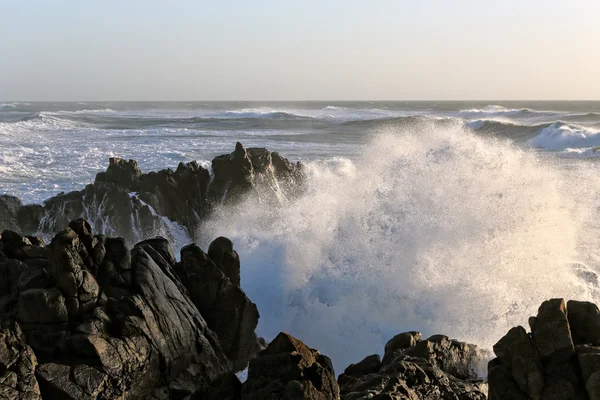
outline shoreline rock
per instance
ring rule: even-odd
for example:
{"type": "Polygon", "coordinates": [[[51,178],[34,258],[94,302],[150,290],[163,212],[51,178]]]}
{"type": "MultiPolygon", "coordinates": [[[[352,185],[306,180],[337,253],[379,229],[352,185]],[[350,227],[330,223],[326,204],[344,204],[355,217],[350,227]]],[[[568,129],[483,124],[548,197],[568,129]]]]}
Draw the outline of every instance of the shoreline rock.
{"type": "Polygon", "coordinates": [[[94,231],[111,236],[123,237],[130,245],[155,236],[157,232],[169,232],[169,223],[176,223],[185,229],[189,237],[194,237],[200,225],[219,204],[236,204],[248,195],[261,202],[273,202],[296,195],[302,186],[303,174],[301,163],[293,164],[275,152],[262,148],[246,148],[238,142],[233,153],[216,157],[212,163],[213,174],[196,162],[180,163],[175,170],[167,169],[155,172],[143,173],[135,160],[126,160],[119,158],[110,158],[107,170],[97,174],[94,182],[79,191],[63,192],[44,201],[42,205],[36,204],[23,205],[17,197],[6,195],[0,196],[0,230],[11,230],[25,235],[42,234],[54,234],[66,228],[72,220],[82,218],[88,220],[94,231]]]}

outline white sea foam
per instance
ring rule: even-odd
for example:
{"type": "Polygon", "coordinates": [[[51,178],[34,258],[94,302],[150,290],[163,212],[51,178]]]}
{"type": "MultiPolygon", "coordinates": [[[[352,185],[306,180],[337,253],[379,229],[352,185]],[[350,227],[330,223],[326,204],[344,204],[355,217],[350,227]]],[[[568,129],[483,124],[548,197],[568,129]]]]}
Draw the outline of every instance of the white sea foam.
{"type": "Polygon", "coordinates": [[[580,278],[572,263],[596,270],[598,235],[592,226],[597,212],[600,180],[591,168],[572,170],[539,161],[534,153],[523,151],[506,142],[478,137],[459,128],[440,131],[429,125],[407,132],[384,132],[374,139],[358,160],[337,159],[307,164],[308,182],[307,194],[279,208],[244,203],[236,212],[228,210],[206,224],[204,232],[206,239],[222,235],[232,238],[242,260],[242,286],[261,312],[258,333],[271,340],[279,331],[288,331],[333,358],[337,371],[371,353],[381,353],[385,342],[398,332],[417,329],[426,335],[441,333],[489,348],[512,326],[525,324],[545,298],[560,297],[598,300],[597,289],[580,278]]]}
{"type": "Polygon", "coordinates": [[[589,148],[600,145],[600,131],[593,130],[582,126],[560,122],[556,122],[543,129],[538,135],[531,139],[530,144],[535,147],[550,150],[560,150],[582,148],[589,148]]]}

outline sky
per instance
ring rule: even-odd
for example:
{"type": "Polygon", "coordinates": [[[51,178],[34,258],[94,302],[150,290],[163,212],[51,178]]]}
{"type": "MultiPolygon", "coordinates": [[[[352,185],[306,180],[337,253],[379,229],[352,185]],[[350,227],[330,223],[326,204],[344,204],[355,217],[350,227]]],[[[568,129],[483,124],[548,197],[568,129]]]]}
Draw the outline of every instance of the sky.
{"type": "Polygon", "coordinates": [[[286,1],[248,0],[244,1],[124,0],[83,1],[67,0],[0,0],[0,101],[212,100],[599,100],[600,93],[600,1],[596,0],[436,0],[388,1],[320,0],[286,1]]]}

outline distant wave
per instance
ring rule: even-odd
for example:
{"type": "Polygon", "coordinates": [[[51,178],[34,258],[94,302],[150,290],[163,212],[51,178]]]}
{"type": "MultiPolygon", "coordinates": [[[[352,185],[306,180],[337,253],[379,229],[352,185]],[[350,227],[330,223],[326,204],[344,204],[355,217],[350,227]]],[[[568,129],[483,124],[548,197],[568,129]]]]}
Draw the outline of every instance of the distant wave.
{"type": "Polygon", "coordinates": [[[491,105],[481,109],[468,109],[459,111],[459,115],[462,117],[520,117],[538,115],[556,115],[560,113],[553,111],[541,111],[529,109],[530,108],[512,109],[497,105],[491,105]]]}
{"type": "Polygon", "coordinates": [[[223,116],[231,118],[256,118],[279,119],[312,119],[312,117],[307,115],[303,115],[297,114],[287,111],[259,108],[261,109],[249,109],[233,110],[225,112],[223,116]]]}
{"type": "Polygon", "coordinates": [[[600,145],[600,131],[595,131],[591,129],[577,125],[558,121],[542,129],[530,142],[532,146],[549,150],[560,151],[568,149],[579,149],[592,148],[600,145]]]}

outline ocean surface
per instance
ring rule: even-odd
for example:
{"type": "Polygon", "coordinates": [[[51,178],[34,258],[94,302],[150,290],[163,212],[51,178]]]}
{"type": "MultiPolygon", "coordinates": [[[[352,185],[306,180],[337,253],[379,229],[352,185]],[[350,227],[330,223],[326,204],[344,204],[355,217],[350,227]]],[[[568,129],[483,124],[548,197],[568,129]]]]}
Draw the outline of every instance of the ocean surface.
{"type": "Polygon", "coordinates": [[[207,239],[222,235],[232,238],[242,260],[242,286],[260,310],[259,334],[269,339],[284,329],[333,358],[337,370],[372,353],[381,353],[386,340],[403,330],[420,330],[426,335],[441,333],[489,348],[512,326],[526,324],[543,299],[561,297],[600,301],[598,274],[600,267],[600,164],[600,102],[360,102],[228,103],[180,102],[168,103],[84,102],[78,103],[0,103],[0,192],[18,196],[24,203],[39,202],[62,191],[80,190],[108,166],[108,157],[134,158],[145,172],[177,166],[179,162],[197,160],[209,167],[213,156],[231,152],[238,140],[248,147],[264,147],[307,165],[308,191],[302,198],[282,203],[278,209],[250,203],[233,210],[221,210],[206,224],[202,238],[181,238],[182,242],[196,240],[206,247],[207,239]]]}

